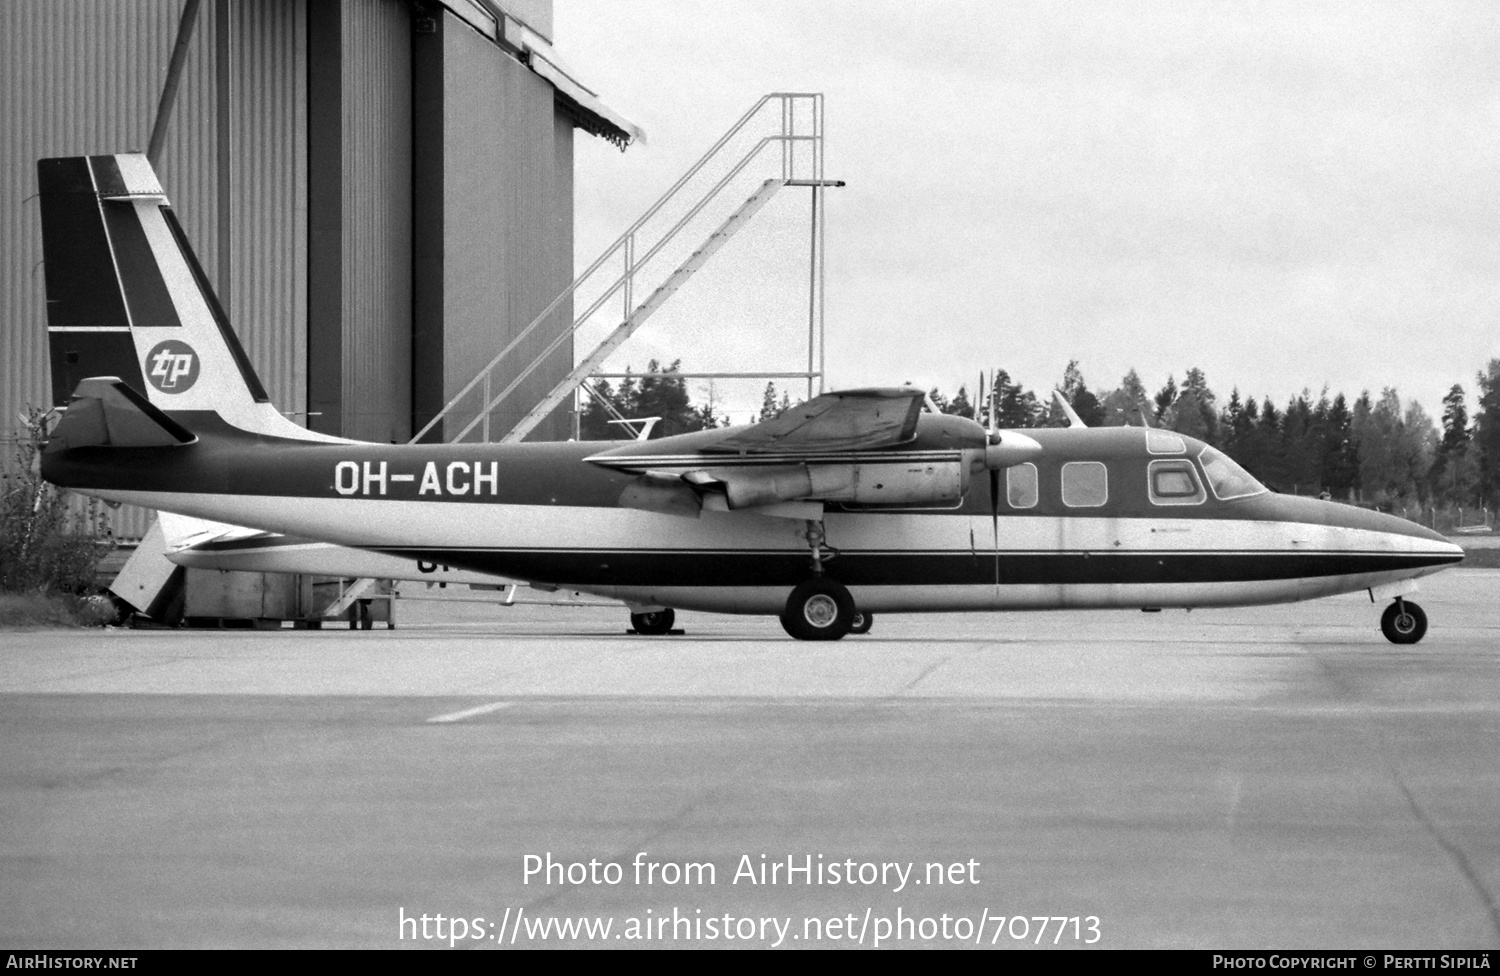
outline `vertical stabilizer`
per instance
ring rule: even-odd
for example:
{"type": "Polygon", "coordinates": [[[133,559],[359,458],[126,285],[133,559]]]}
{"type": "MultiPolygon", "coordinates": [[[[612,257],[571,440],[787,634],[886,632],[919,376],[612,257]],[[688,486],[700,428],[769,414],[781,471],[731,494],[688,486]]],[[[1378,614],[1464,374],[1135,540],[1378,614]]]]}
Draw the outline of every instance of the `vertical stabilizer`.
{"type": "Polygon", "coordinates": [[[272,404],[179,225],[155,173],[143,154],[40,159],[38,165],[54,405],[63,405],[82,379],[115,375],[149,399],[150,404],[169,414],[212,412],[234,426],[264,434],[312,440],[337,440],[307,431],[285,419],[272,404]]]}

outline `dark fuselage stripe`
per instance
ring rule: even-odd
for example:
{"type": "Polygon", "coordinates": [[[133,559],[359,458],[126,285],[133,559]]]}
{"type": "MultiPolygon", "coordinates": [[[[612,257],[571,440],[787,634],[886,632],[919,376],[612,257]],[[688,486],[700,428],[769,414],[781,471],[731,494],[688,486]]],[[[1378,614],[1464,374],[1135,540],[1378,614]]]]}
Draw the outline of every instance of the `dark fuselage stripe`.
{"type": "MultiPolygon", "coordinates": [[[[804,552],[643,550],[397,548],[381,550],[389,554],[520,579],[579,585],[708,586],[792,585],[809,575],[809,556],[804,552]]],[[[1416,569],[1449,564],[1456,559],[1441,555],[1378,553],[1121,553],[1117,552],[1001,553],[998,562],[1000,585],[1226,583],[1327,577],[1416,569]]],[[[848,585],[918,585],[993,584],[996,580],[996,560],[993,550],[967,552],[842,552],[825,563],[826,574],[848,585]]]]}

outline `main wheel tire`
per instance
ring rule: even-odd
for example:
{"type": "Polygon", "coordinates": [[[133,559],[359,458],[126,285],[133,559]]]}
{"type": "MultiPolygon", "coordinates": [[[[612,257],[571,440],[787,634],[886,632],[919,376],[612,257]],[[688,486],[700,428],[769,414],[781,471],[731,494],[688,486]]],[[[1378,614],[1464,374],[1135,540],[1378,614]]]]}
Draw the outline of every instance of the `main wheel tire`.
{"type": "Polygon", "coordinates": [[[864,611],[856,610],[849,631],[852,634],[864,634],[870,632],[873,622],[873,614],[864,611]]]}
{"type": "Polygon", "coordinates": [[[854,602],[846,587],[837,581],[826,577],[818,577],[799,584],[791,593],[780,619],[788,634],[799,640],[839,640],[848,633],[856,613],[854,602]]]}
{"type": "Polygon", "coordinates": [[[661,610],[630,614],[630,618],[632,626],[638,634],[655,636],[668,634],[675,621],[675,614],[673,609],[665,608],[661,610]]]}
{"type": "Polygon", "coordinates": [[[1428,625],[1425,613],[1419,605],[1409,601],[1398,601],[1389,605],[1381,616],[1381,629],[1388,640],[1397,644],[1415,644],[1424,636],[1428,625]]]}

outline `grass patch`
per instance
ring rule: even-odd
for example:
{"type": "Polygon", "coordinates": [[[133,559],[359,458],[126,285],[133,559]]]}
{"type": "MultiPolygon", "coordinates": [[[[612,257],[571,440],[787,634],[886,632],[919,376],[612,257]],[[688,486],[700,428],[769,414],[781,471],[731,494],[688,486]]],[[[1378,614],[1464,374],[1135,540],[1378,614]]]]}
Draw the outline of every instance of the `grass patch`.
{"type": "Polygon", "coordinates": [[[30,594],[0,593],[0,629],[24,629],[102,627],[117,622],[118,616],[112,602],[105,596],[80,597],[69,595],[34,593],[30,594]]]}

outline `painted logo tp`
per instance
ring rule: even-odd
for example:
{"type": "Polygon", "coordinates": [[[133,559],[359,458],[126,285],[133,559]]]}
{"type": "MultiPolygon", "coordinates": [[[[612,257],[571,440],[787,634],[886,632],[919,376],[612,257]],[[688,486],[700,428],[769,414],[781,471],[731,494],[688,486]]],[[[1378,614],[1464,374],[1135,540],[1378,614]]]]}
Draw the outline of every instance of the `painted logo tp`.
{"type": "Polygon", "coordinates": [[[189,345],[177,340],[165,340],[155,345],[146,357],[146,374],[149,382],[157,389],[165,393],[173,394],[182,393],[192,387],[198,377],[200,369],[199,357],[189,345]]]}

